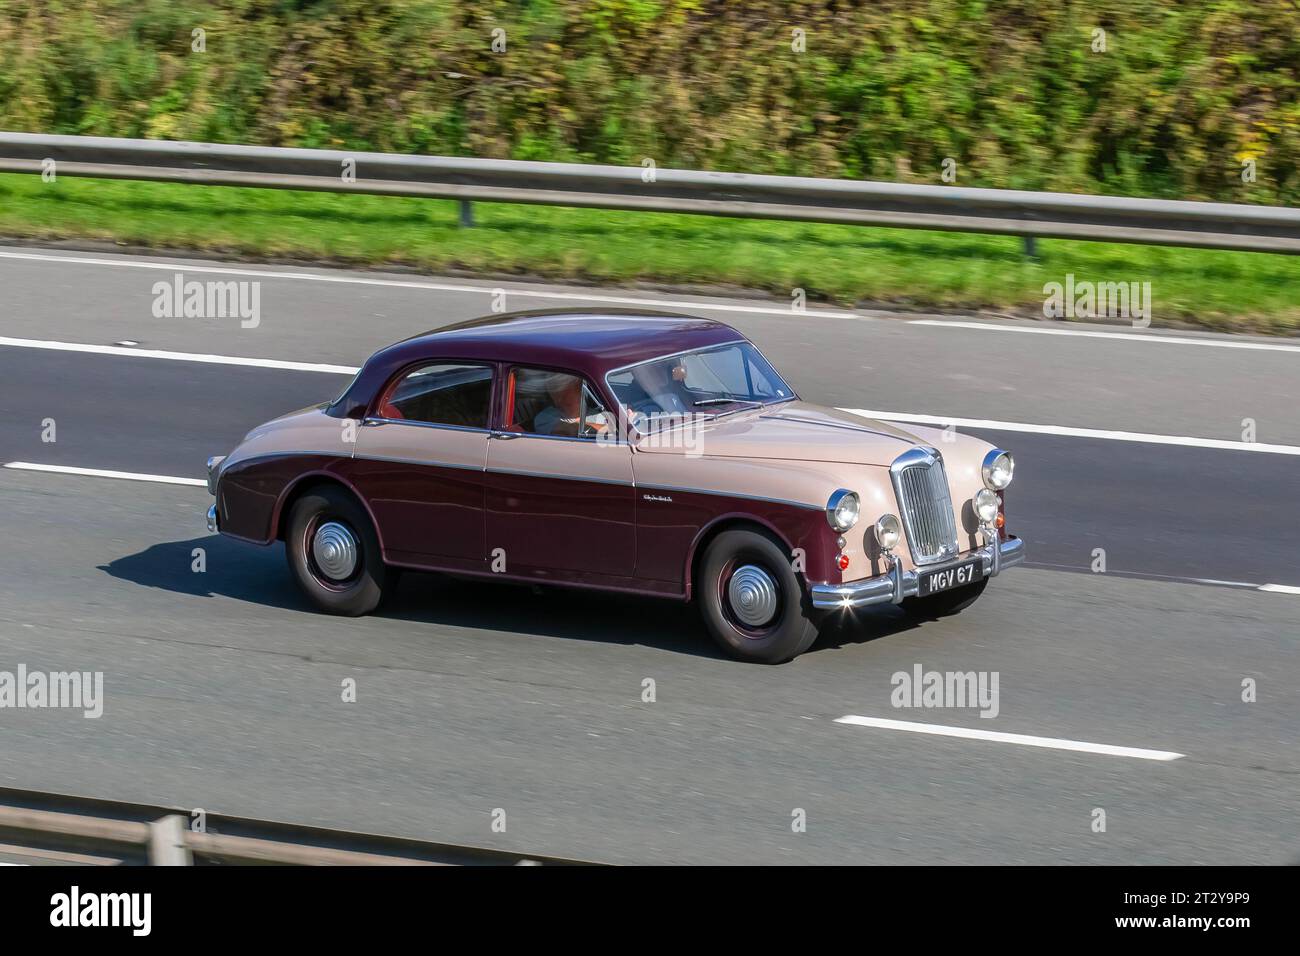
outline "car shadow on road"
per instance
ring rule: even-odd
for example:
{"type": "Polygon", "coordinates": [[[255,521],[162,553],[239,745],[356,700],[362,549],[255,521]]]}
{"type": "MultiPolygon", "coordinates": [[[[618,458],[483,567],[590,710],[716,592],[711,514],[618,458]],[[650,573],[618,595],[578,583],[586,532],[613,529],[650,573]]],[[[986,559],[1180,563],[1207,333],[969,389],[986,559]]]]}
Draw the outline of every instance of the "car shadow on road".
{"type": "MultiPolygon", "coordinates": [[[[538,635],[611,644],[648,646],[685,654],[718,659],[727,656],[709,639],[695,607],[677,601],[608,592],[458,578],[406,570],[375,616],[421,624],[538,635]]],[[[142,586],[198,597],[220,596],[280,609],[317,613],[291,579],[281,543],[262,548],[215,535],[155,544],[140,552],[120,558],[98,568],[113,577],[142,586]],[[195,570],[200,559],[205,570],[195,570]]],[[[864,643],[904,631],[917,625],[892,607],[825,622],[809,654],[864,643]]]]}

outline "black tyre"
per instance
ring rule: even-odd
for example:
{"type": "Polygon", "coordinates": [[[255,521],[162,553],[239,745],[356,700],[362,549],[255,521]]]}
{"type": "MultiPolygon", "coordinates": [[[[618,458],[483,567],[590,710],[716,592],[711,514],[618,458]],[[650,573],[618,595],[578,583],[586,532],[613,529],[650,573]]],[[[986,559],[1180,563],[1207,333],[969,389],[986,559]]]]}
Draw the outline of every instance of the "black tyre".
{"type": "Polygon", "coordinates": [[[367,512],[351,494],[335,486],[322,486],[308,491],[292,505],[285,541],[288,563],[298,585],[317,607],[329,613],[358,617],[374,610],[381,601],[391,576],[381,557],[378,539],[367,512]]]}
{"type": "Polygon", "coordinates": [[[807,597],[784,548],[769,536],[748,530],[724,531],[708,545],[699,568],[696,592],[707,629],[718,644],[734,658],[750,662],[780,664],[804,652],[817,638],[817,629],[807,597]]]}
{"type": "Polygon", "coordinates": [[[901,606],[905,612],[914,617],[922,619],[935,619],[955,614],[970,606],[981,596],[989,581],[985,578],[973,584],[924,597],[912,597],[902,600],[901,606]]]}

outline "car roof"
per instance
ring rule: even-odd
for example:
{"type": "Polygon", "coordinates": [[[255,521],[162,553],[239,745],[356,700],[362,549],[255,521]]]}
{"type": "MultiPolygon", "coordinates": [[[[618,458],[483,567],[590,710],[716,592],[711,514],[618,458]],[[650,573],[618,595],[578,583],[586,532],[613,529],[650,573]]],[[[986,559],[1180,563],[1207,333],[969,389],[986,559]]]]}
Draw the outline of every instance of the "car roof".
{"type": "Polygon", "coordinates": [[[425,350],[434,358],[450,346],[479,353],[480,357],[513,362],[530,362],[590,370],[598,368],[604,371],[670,354],[742,338],[733,328],[716,321],[677,313],[612,309],[591,312],[568,310],[539,310],[489,315],[426,332],[397,344],[404,349],[425,350]]]}
{"type": "Polygon", "coordinates": [[[367,403],[396,371],[415,362],[444,358],[489,360],[573,370],[601,385],[605,374],[611,370],[663,356],[745,339],[736,329],[715,320],[668,312],[625,309],[602,309],[598,311],[551,309],[490,315],[432,330],[396,343],[375,353],[331,411],[352,418],[358,405],[367,403]]]}

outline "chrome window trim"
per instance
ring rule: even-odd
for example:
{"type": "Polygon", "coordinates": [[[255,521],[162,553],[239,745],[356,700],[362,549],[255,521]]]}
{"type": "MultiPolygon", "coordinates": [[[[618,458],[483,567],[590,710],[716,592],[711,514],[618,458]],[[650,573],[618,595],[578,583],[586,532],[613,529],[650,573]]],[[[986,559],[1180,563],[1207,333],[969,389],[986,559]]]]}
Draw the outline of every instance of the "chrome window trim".
{"type": "MultiPolygon", "coordinates": [[[[602,397],[586,375],[573,369],[558,366],[530,365],[517,362],[505,362],[504,367],[503,380],[508,380],[509,376],[518,370],[544,371],[568,375],[580,381],[584,391],[597,401],[602,401],[602,397]]],[[[538,438],[554,440],[589,442],[601,441],[601,435],[571,436],[548,435],[535,432],[510,432],[503,428],[490,428],[491,437],[508,435],[514,438],[538,438]]],[[[612,442],[606,438],[604,444],[631,444],[618,436],[615,430],[615,438],[612,442]]],[[[601,412],[607,416],[613,416],[617,424],[617,417],[602,405],[601,412]]],[[[503,407],[497,414],[503,415],[505,410],[503,407]]]]}
{"type": "Polygon", "coordinates": [[[403,425],[427,428],[490,434],[494,429],[484,427],[454,425],[450,424],[426,422],[415,420],[386,418],[379,416],[368,416],[360,422],[365,427],[371,427],[384,424],[403,425]]]}
{"type": "Polygon", "coordinates": [[[417,425],[476,431],[491,431],[490,425],[493,415],[494,399],[498,382],[498,362],[481,359],[428,358],[416,360],[395,372],[369,400],[366,407],[377,406],[382,398],[409,376],[427,367],[439,365],[480,368],[488,370],[489,397],[486,417],[489,425],[483,428],[472,426],[458,426],[447,423],[426,422],[409,419],[391,419],[373,415],[364,416],[361,421],[363,425],[368,422],[417,425]]]}
{"type": "Polygon", "coordinates": [[[538,439],[556,441],[577,442],[590,444],[617,445],[629,446],[631,444],[619,438],[609,439],[597,435],[589,436],[564,436],[550,435],[528,432],[509,432],[502,429],[491,429],[489,437],[499,437],[508,436],[512,439],[538,439]]]}

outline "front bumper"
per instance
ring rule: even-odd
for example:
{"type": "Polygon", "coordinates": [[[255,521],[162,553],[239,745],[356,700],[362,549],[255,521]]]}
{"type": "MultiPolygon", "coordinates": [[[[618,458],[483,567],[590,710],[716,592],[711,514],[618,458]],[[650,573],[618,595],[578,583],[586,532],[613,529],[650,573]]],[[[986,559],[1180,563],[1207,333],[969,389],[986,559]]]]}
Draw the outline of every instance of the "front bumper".
{"type": "MultiPolygon", "coordinates": [[[[855,608],[886,603],[897,603],[918,593],[919,576],[917,570],[901,571],[900,563],[896,559],[889,572],[875,577],[838,585],[816,584],[809,588],[813,606],[819,609],[855,608]]],[[[996,576],[1000,571],[1021,564],[1024,559],[1024,541],[1012,535],[1006,540],[980,548],[960,558],[963,562],[973,557],[981,557],[984,577],[989,578],[996,576]]],[[[927,566],[924,571],[936,570],[927,566]]]]}
{"type": "MultiPolygon", "coordinates": [[[[227,456],[211,456],[206,460],[207,482],[207,490],[210,495],[216,496],[221,466],[227,456]]],[[[219,522],[215,501],[209,508],[206,515],[207,528],[210,533],[216,533],[219,529],[219,522]]]]}

